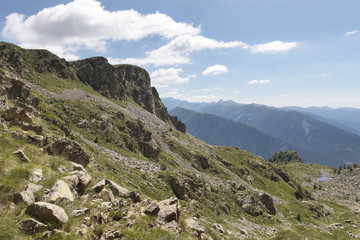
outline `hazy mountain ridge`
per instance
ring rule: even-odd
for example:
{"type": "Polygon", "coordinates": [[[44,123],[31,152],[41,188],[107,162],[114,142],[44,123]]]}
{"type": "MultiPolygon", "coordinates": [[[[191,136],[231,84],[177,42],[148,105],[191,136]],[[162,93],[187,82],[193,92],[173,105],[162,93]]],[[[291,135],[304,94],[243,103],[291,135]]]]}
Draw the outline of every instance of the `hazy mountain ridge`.
{"type": "MultiPolygon", "coordinates": [[[[199,104],[195,103],[187,103],[186,106],[190,107],[194,110],[199,112],[213,114],[235,121],[243,123],[255,128],[268,135],[282,140],[296,146],[300,154],[303,154],[304,161],[337,166],[342,165],[346,162],[358,162],[360,158],[360,137],[343,129],[341,129],[325,122],[320,121],[308,115],[292,110],[284,110],[257,104],[238,104],[232,101],[220,101],[216,103],[199,104]],[[317,154],[310,154],[310,152],[315,153],[317,154]]],[[[178,101],[177,104],[181,105],[184,102],[178,101]]],[[[163,104],[167,104],[166,98],[163,104]]]]}

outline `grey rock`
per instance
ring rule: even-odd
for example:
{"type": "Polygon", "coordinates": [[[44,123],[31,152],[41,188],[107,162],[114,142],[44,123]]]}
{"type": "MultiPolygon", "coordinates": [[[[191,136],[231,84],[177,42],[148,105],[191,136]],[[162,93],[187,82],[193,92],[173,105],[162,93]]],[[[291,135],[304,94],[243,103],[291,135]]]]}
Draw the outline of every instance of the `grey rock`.
{"type": "Polygon", "coordinates": [[[46,222],[51,221],[57,223],[65,223],[68,221],[68,217],[63,208],[53,204],[44,202],[36,202],[26,207],[26,212],[27,214],[36,218],[40,221],[42,222],[46,222]]]}
{"type": "Polygon", "coordinates": [[[92,190],[98,193],[102,191],[105,187],[107,183],[105,179],[102,180],[94,185],[92,188],[92,190]]]}
{"type": "Polygon", "coordinates": [[[190,219],[186,219],[187,226],[198,234],[198,236],[202,234],[203,232],[204,234],[204,229],[200,223],[196,220],[193,218],[188,218],[190,219]]]}
{"type": "Polygon", "coordinates": [[[68,160],[69,161],[74,162],[80,164],[85,167],[88,165],[91,159],[90,155],[87,153],[85,151],[80,145],[80,144],[73,140],[71,140],[65,137],[60,139],[49,145],[46,149],[47,152],[52,155],[58,155],[62,156],[68,160]]]}
{"type": "Polygon", "coordinates": [[[42,180],[43,180],[42,173],[43,175],[42,169],[34,169],[30,174],[29,180],[36,183],[42,180]]]}
{"type": "Polygon", "coordinates": [[[47,225],[40,222],[32,218],[25,220],[20,222],[20,230],[28,234],[33,234],[45,231],[47,229],[47,225]]]}
{"type": "Polygon", "coordinates": [[[51,189],[49,193],[48,193],[44,196],[44,200],[51,203],[72,203],[74,202],[74,198],[69,187],[65,181],[61,180],[57,180],[51,189]]]}
{"type": "Polygon", "coordinates": [[[72,212],[72,215],[76,217],[78,216],[85,215],[90,213],[90,209],[86,208],[83,209],[75,210],[72,212]]]}
{"type": "Polygon", "coordinates": [[[160,210],[159,204],[155,201],[152,202],[148,205],[146,206],[144,210],[145,214],[152,215],[156,216],[159,212],[160,210]]]}
{"type": "Polygon", "coordinates": [[[130,197],[130,193],[127,189],[122,187],[110,180],[106,180],[106,184],[110,185],[110,189],[111,189],[114,195],[115,196],[124,198],[128,198],[130,197]]]}
{"type": "Polygon", "coordinates": [[[172,197],[172,198],[167,199],[160,202],[159,203],[159,207],[160,209],[158,214],[158,218],[160,222],[164,222],[165,221],[170,222],[175,220],[177,222],[179,221],[180,213],[181,213],[180,206],[180,205],[177,198],[172,197]]]}
{"type": "Polygon", "coordinates": [[[260,196],[260,201],[263,203],[270,214],[275,215],[276,213],[276,209],[274,205],[274,202],[271,196],[265,193],[260,196]]]}
{"type": "Polygon", "coordinates": [[[214,223],[213,226],[213,228],[219,232],[219,233],[224,234],[225,232],[223,227],[221,227],[223,226],[217,223],[214,223]]]}
{"type": "Polygon", "coordinates": [[[100,193],[100,197],[105,201],[114,202],[115,200],[113,193],[109,190],[104,188],[100,193]]]}
{"type": "Polygon", "coordinates": [[[162,229],[169,232],[176,233],[174,234],[178,235],[180,231],[180,229],[176,221],[174,220],[175,221],[168,222],[162,225],[161,224],[161,229],[162,229]]]}
{"type": "Polygon", "coordinates": [[[30,160],[25,154],[22,150],[16,150],[18,151],[14,151],[13,154],[17,156],[19,160],[20,161],[26,163],[31,162],[30,160]]]}

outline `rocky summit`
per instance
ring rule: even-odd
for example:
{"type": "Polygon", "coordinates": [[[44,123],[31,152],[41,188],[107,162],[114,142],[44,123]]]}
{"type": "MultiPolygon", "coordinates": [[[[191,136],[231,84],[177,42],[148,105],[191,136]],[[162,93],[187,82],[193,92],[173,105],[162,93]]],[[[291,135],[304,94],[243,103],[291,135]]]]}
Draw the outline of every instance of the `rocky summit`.
{"type": "Polygon", "coordinates": [[[360,239],[360,210],[357,165],[335,169],[331,167],[305,163],[293,152],[275,154],[271,162],[235,147],[210,145],[186,133],[186,126],[167,112],[145,69],[131,65],[111,65],[105,58],[97,57],[72,62],[68,62],[45,50],[26,50],[10,43],[0,42],[0,239],[227,239],[360,239]]]}

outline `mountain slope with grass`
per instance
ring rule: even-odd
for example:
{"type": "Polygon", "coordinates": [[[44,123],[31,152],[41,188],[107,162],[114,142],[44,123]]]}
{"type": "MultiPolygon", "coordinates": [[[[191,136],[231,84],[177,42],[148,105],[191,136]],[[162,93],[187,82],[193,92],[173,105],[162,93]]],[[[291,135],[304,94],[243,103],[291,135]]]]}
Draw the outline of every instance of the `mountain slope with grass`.
{"type": "Polygon", "coordinates": [[[356,201],[351,198],[352,208],[347,202],[341,203],[338,196],[324,199],[303,181],[301,173],[314,178],[325,172],[333,172],[329,167],[297,163],[295,175],[293,169],[269,162],[248,152],[231,147],[210,145],[186,133],[185,125],[176,118],[169,115],[151,84],[147,72],[139,67],[127,65],[112,66],[103,58],[92,58],[69,63],[45,50],[27,50],[8,43],[0,42],[0,239],[282,239],[290,237],[300,239],[305,235],[310,239],[350,239],[360,234],[357,228],[358,214],[354,209],[360,207],[356,201]]]}

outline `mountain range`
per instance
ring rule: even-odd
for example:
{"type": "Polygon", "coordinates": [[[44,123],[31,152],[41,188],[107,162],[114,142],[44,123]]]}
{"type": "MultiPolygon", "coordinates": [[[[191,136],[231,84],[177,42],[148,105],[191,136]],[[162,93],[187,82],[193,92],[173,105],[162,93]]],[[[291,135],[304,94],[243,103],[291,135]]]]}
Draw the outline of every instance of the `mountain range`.
{"type": "MultiPolygon", "coordinates": [[[[192,103],[168,98],[163,100],[164,104],[169,108],[178,107],[188,108],[201,113],[213,114],[223,118],[248,125],[269,136],[283,141],[283,146],[286,146],[287,150],[296,150],[306,162],[316,163],[334,166],[339,166],[348,163],[358,163],[360,159],[360,136],[339,127],[331,124],[330,114],[321,116],[314,117],[315,112],[322,112],[311,107],[313,113],[309,113],[310,109],[301,111],[296,108],[282,108],[282,109],[255,104],[241,104],[231,101],[220,101],[216,103],[192,103]],[[328,121],[321,121],[322,117],[328,119],[328,121]]],[[[176,110],[169,110],[172,114],[176,115],[182,120],[184,120],[187,126],[195,136],[207,141],[208,137],[203,134],[200,136],[195,128],[198,124],[189,120],[183,112],[179,117],[176,110]]],[[[213,139],[232,138],[237,138],[238,145],[237,146],[241,148],[247,140],[229,129],[226,136],[219,136],[213,139]]],[[[358,111],[342,109],[343,116],[350,111],[355,115],[358,111]]],[[[213,123],[212,128],[216,129],[224,120],[219,119],[219,123],[213,123]]],[[[222,144],[222,140],[221,141],[211,143],[222,144]]],[[[267,159],[267,154],[260,155],[267,159]]],[[[251,143],[256,145],[258,141],[251,143]]],[[[335,112],[332,116],[337,116],[335,112]]],[[[248,142],[247,145],[252,145],[248,142]]]]}

